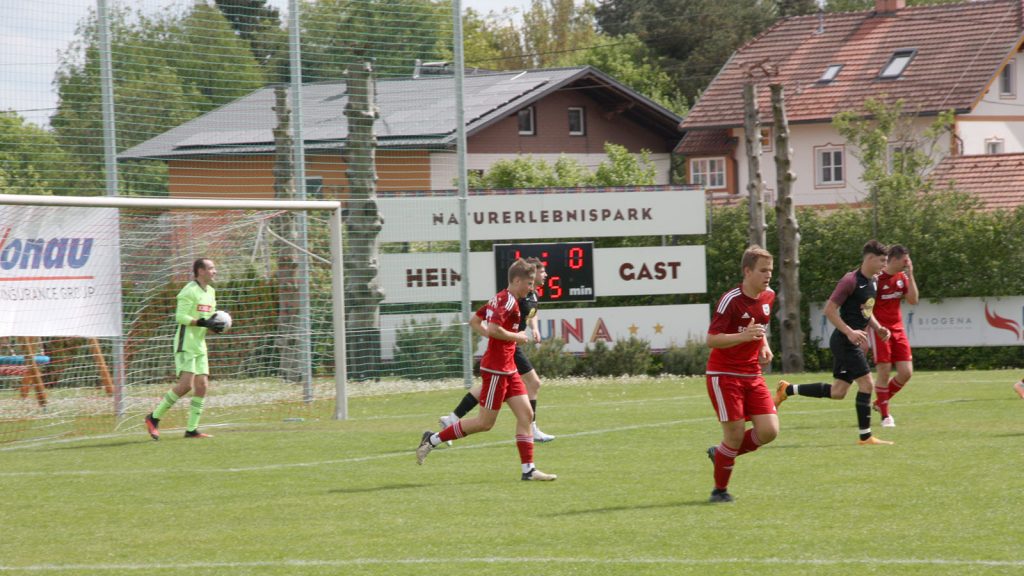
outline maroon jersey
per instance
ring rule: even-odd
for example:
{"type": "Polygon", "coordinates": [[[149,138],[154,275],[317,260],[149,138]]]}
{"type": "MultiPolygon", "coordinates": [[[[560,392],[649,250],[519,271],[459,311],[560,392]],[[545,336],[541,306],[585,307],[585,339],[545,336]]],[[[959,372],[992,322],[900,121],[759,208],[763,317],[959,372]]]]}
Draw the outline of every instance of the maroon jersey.
{"type": "MultiPolygon", "coordinates": [[[[520,322],[520,312],[516,298],[505,289],[494,296],[483,309],[485,322],[495,323],[510,332],[516,333],[520,322]]],[[[514,357],[516,342],[512,341],[489,338],[486,350],[481,361],[481,370],[493,373],[508,374],[516,372],[514,357]]]]}
{"type": "MultiPolygon", "coordinates": [[[[754,298],[744,295],[741,286],[725,293],[721,298],[713,314],[707,334],[731,334],[744,332],[753,317],[755,324],[768,325],[770,318],[772,305],[775,298],[775,292],[769,288],[754,298]]],[[[706,371],[707,375],[720,374],[755,377],[762,373],[758,357],[763,344],[761,339],[726,348],[713,348],[710,353],[706,371]]]]}
{"type": "Polygon", "coordinates": [[[902,329],[903,323],[900,302],[904,297],[910,281],[902,271],[892,276],[884,271],[877,277],[877,289],[876,300],[873,312],[875,317],[882,326],[891,329],[895,328],[902,329]]]}

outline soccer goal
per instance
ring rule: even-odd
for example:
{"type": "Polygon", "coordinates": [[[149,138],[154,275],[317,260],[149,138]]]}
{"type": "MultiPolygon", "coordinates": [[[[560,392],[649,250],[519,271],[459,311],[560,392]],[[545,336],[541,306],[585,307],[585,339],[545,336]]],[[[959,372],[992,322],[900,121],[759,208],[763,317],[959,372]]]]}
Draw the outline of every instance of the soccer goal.
{"type": "MultiPolygon", "coordinates": [[[[201,256],[215,262],[217,309],[229,311],[234,321],[230,331],[207,337],[211,384],[203,417],[204,425],[317,417],[347,419],[341,208],[338,201],[193,200],[103,197],[0,196],[0,366],[0,442],[76,433],[94,434],[141,427],[142,419],[175,381],[174,348],[176,293],[192,279],[192,262],[201,256]]],[[[167,429],[184,425],[185,409],[168,412],[167,429]]]]}

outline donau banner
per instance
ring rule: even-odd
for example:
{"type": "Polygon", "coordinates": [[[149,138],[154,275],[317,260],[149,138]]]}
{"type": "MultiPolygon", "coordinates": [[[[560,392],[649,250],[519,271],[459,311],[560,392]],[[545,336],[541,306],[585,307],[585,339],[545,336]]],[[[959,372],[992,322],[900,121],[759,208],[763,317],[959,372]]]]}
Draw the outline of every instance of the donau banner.
{"type": "Polygon", "coordinates": [[[118,210],[114,208],[95,208],[20,206],[0,206],[0,336],[60,336],[105,337],[120,336],[122,324],[118,210]]]}

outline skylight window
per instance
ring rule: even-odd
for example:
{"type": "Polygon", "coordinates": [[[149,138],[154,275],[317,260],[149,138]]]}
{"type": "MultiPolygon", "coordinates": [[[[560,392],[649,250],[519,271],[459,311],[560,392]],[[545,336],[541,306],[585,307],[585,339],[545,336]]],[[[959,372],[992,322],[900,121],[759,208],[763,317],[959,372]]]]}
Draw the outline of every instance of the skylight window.
{"type": "Polygon", "coordinates": [[[828,67],[821,76],[818,81],[820,83],[828,83],[833,81],[841,70],[843,66],[842,64],[833,64],[828,67]]]}
{"type": "Polygon", "coordinates": [[[882,71],[879,78],[892,79],[900,77],[915,55],[916,50],[902,50],[894,53],[889,61],[882,71]]]}

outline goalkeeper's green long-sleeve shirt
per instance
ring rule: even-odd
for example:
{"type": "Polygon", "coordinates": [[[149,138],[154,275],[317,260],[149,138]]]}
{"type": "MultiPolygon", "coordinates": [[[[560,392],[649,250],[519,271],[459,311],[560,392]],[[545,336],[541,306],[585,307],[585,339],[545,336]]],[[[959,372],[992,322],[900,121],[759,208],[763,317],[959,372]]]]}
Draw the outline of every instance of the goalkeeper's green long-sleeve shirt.
{"type": "Polygon", "coordinates": [[[178,327],[174,343],[174,353],[185,352],[197,355],[205,355],[207,351],[205,336],[207,331],[205,327],[190,325],[193,319],[208,318],[216,311],[216,302],[215,289],[208,285],[205,290],[194,280],[183,287],[177,296],[176,320],[178,327]]]}

